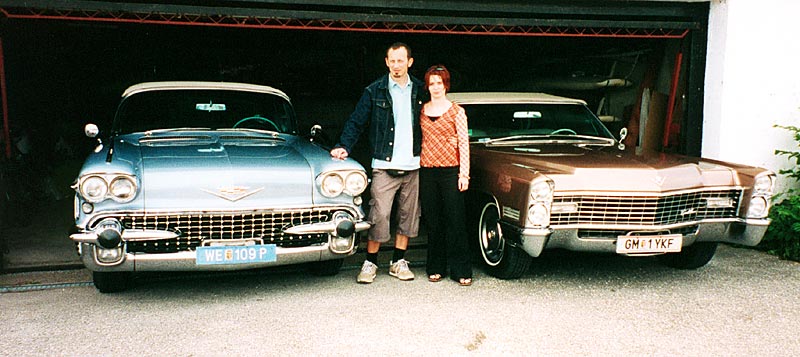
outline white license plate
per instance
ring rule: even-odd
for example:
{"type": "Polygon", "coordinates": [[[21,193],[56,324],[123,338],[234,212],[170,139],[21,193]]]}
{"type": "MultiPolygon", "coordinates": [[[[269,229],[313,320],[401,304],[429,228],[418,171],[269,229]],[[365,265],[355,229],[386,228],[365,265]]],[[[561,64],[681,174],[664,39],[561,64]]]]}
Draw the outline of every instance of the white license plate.
{"type": "Polygon", "coordinates": [[[638,254],[659,253],[680,252],[682,245],[682,235],[678,234],[671,234],[667,235],[645,236],[617,236],[616,252],[620,254],[638,254]]]}
{"type": "Polygon", "coordinates": [[[263,262],[273,262],[277,260],[276,253],[276,246],[272,244],[264,245],[232,246],[202,246],[197,248],[196,253],[196,265],[238,264],[256,263],[263,262]]]}

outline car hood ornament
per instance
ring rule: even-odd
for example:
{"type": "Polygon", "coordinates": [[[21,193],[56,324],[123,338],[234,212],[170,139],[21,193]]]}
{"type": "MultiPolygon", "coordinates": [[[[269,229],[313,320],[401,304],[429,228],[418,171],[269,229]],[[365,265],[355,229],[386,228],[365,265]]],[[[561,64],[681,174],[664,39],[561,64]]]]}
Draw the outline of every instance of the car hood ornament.
{"type": "Polygon", "coordinates": [[[652,178],[653,182],[658,186],[662,188],[666,180],[666,177],[658,175],[652,178]]]}
{"type": "Polygon", "coordinates": [[[248,187],[236,186],[231,186],[227,187],[221,187],[216,190],[200,189],[203,191],[232,202],[235,202],[252,195],[265,189],[262,187],[252,190],[248,187]]]}

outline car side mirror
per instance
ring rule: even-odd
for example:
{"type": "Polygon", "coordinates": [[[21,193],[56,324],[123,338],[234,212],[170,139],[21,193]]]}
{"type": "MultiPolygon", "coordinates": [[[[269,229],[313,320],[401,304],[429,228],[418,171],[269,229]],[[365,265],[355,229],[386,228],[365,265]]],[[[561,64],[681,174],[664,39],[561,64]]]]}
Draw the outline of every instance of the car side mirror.
{"type": "Polygon", "coordinates": [[[99,152],[103,147],[103,143],[102,141],[98,136],[100,131],[97,125],[90,123],[85,125],[84,129],[84,133],[87,137],[92,138],[96,138],[97,140],[97,147],[95,148],[95,152],[99,152]]]}
{"type": "Polygon", "coordinates": [[[330,138],[328,136],[324,131],[321,125],[315,124],[310,128],[309,139],[310,141],[316,143],[320,146],[329,150],[332,147],[330,138]]]}
{"type": "Polygon", "coordinates": [[[322,129],[321,125],[317,124],[315,124],[311,127],[310,132],[310,136],[312,139],[316,137],[322,133],[322,129]]]}
{"type": "Polygon", "coordinates": [[[84,130],[85,135],[90,138],[94,138],[98,136],[99,134],[99,128],[94,124],[90,123],[85,125],[84,130]]]}

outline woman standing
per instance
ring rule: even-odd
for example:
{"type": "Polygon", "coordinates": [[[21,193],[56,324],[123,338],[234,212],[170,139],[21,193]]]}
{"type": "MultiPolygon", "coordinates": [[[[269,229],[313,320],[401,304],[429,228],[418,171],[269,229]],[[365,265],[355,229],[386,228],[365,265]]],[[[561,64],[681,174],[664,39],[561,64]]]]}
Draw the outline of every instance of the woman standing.
{"type": "Polygon", "coordinates": [[[467,190],[469,183],[469,144],[467,118],[464,109],[448,100],[446,94],[450,87],[450,73],[443,65],[429,67],[425,75],[425,82],[432,98],[424,104],[420,118],[422,133],[422,150],[420,156],[420,197],[423,218],[428,230],[427,274],[430,282],[437,282],[449,274],[451,279],[463,286],[472,285],[472,270],[466,233],[463,191],[467,190]]]}

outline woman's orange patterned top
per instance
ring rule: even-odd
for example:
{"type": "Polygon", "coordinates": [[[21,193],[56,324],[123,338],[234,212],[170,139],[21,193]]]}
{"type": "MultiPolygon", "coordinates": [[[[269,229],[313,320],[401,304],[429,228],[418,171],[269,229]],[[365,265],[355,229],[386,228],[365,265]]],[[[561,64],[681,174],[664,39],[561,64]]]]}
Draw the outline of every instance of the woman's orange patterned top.
{"type": "Polygon", "coordinates": [[[459,166],[459,177],[469,178],[469,142],[467,117],[463,108],[454,103],[448,110],[435,120],[431,120],[422,110],[420,117],[420,123],[422,131],[422,150],[420,156],[420,166],[425,167],[450,167],[459,166]]]}

